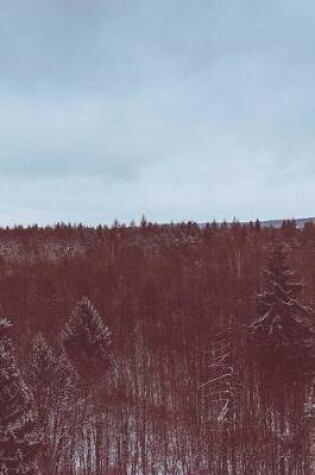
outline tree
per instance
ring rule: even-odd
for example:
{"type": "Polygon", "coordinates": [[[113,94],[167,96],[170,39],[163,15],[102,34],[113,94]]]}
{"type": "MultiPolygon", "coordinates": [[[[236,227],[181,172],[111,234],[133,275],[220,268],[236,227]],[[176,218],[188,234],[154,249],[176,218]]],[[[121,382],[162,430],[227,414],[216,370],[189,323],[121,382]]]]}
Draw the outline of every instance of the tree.
{"type": "Polygon", "coordinates": [[[111,334],[108,328],[104,323],[100,315],[86,296],[85,298],[78,302],[73,312],[62,330],[61,339],[66,350],[78,370],[80,377],[80,384],[82,391],[82,398],[83,404],[81,422],[81,436],[86,446],[86,456],[87,474],[101,475],[102,471],[103,433],[103,415],[105,411],[106,401],[104,386],[106,371],[108,367],[109,361],[110,340],[111,334]]]}
{"type": "Polygon", "coordinates": [[[302,286],[289,266],[290,249],[286,244],[278,243],[271,249],[268,259],[268,265],[265,271],[265,289],[258,297],[258,318],[250,325],[249,332],[253,352],[251,354],[256,370],[258,392],[252,394],[256,401],[260,399],[260,403],[255,406],[262,414],[264,440],[273,440],[275,450],[273,458],[276,462],[275,470],[282,475],[287,473],[286,467],[290,466],[293,473],[302,473],[303,458],[309,459],[308,446],[308,423],[305,417],[305,404],[311,381],[314,363],[312,355],[314,348],[314,332],[311,319],[312,310],[301,303],[298,299],[302,286]]]}
{"type": "Polygon", "coordinates": [[[59,467],[61,467],[67,450],[71,432],[70,428],[73,423],[73,414],[75,405],[77,374],[63,350],[53,348],[40,332],[32,341],[29,368],[29,379],[33,394],[38,414],[40,425],[43,431],[43,438],[44,446],[39,455],[39,463],[45,474],[54,475],[58,473],[59,467]]]}
{"type": "Polygon", "coordinates": [[[309,307],[302,305],[298,298],[303,285],[296,279],[294,271],[290,269],[289,260],[289,247],[282,243],[278,243],[271,249],[268,259],[268,265],[264,272],[265,280],[265,290],[258,295],[258,318],[250,325],[249,332],[254,348],[256,360],[261,370],[268,373],[268,377],[273,375],[278,379],[300,379],[308,376],[312,363],[311,353],[313,350],[314,334],[312,322],[312,311],[309,307]]]}
{"type": "Polygon", "coordinates": [[[103,371],[108,364],[109,358],[109,351],[111,339],[111,334],[108,328],[104,323],[100,315],[86,296],[78,302],[68,320],[65,324],[61,334],[61,339],[67,352],[71,357],[78,368],[79,372],[83,373],[85,377],[91,376],[95,378],[95,372],[99,370],[103,371]]]}
{"type": "Polygon", "coordinates": [[[37,416],[34,410],[32,397],[29,389],[26,384],[18,367],[14,353],[12,342],[9,335],[9,331],[11,324],[5,319],[1,318],[0,321],[0,470],[1,474],[14,475],[38,475],[39,471],[35,463],[35,458],[40,446],[40,438],[37,423],[37,416]]]}

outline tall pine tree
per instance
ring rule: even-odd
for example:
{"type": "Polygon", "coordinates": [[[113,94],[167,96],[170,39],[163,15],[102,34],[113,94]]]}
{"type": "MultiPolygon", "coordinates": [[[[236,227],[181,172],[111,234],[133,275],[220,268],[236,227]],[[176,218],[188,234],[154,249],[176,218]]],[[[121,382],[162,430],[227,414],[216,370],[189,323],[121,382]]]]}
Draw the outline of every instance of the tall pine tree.
{"type": "Polygon", "coordinates": [[[104,388],[105,377],[109,361],[110,340],[111,334],[101,317],[87,297],[79,301],[69,319],[64,326],[61,336],[64,347],[74,363],[81,377],[80,384],[83,391],[82,395],[84,400],[83,409],[82,428],[85,433],[87,461],[87,473],[94,473],[97,475],[101,475],[102,471],[103,433],[103,415],[106,404],[104,388]],[[93,417],[87,418],[88,411],[93,412],[93,417]],[[94,441],[94,456],[92,455],[93,451],[93,439],[94,441]]]}
{"type": "Polygon", "coordinates": [[[64,459],[66,452],[69,439],[70,427],[73,422],[73,414],[75,407],[77,373],[64,352],[52,347],[40,332],[32,341],[29,368],[29,380],[37,410],[40,424],[43,430],[43,439],[44,445],[39,454],[39,464],[44,474],[51,475],[56,474],[64,459]]]}
{"type": "Polygon", "coordinates": [[[0,473],[7,475],[38,475],[39,471],[35,464],[35,460],[40,444],[40,438],[31,394],[18,368],[9,331],[11,324],[5,319],[0,319],[0,473]]]}
{"type": "Polygon", "coordinates": [[[103,321],[100,315],[87,297],[85,297],[78,302],[68,320],[65,324],[61,336],[62,342],[68,354],[76,365],[79,372],[83,372],[85,377],[91,376],[94,377],[97,370],[103,371],[108,364],[111,339],[111,334],[108,328],[103,321]]]}
{"type": "Polygon", "coordinates": [[[295,272],[290,268],[289,259],[289,247],[283,243],[278,243],[272,248],[268,258],[268,265],[264,272],[265,282],[265,290],[258,295],[258,318],[250,325],[249,334],[254,347],[255,357],[261,370],[267,373],[269,378],[273,375],[278,379],[292,379],[297,380],[308,376],[312,366],[312,354],[314,342],[314,328],[312,324],[312,310],[299,301],[299,295],[302,288],[302,283],[296,279],[295,272]]]}

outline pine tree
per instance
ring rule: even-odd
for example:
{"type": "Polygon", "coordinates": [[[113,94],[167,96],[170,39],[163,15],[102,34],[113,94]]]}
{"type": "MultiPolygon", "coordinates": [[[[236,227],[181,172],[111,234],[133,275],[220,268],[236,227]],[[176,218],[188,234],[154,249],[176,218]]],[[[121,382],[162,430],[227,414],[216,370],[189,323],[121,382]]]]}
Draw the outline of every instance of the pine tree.
{"type": "Polygon", "coordinates": [[[75,388],[77,378],[77,374],[75,369],[62,349],[58,348],[54,348],[49,344],[40,332],[32,341],[29,370],[29,374],[33,395],[38,408],[39,413],[45,414],[47,408],[53,404],[60,411],[67,412],[69,404],[71,404],[71,395],[75,388]]]}
{"type": "Polygon", "coordinates": [[[53,377],[57,361],[51,347],[50,347],[42,334],[36,335],[32,342],[30,358],[29,371],[30,380],[33,394],[38,410],[40,418],[46,410],[49,404],[48,400],[50,399],[53,387],[54,387],[54,379],[53,377]]]}
{"type": "Polygon", "coordinates": [[[110,340],[111,334],[101,317],[87,297],[79,301],[69,319],[66,323],[62,331],[61,338],[64,346],[67,352],[76,366],[80,375],[80,385],[83,390],[82,396],[84,401],[83,408],[82,429],[85,425],[86,448],[88,471],[91,474],[92,466],[92,431],[94,430],[94,449],[95,454],[94,461],[94,474],[99,475],[102,473],[102,437],[103,425],[102,420],[104,409],[104,379],[109,361],[110,340]],[[90,409],[94,415],[88,423],[87,412],[90,409]]]}
{"type": "Polygon", "coordinates": [[[290,269],[289,260],[289,249],[287,245],[282,243],[277,243],[271,250],[268,260],[268,265],[264,272],[265,278],[265,290],[258,297],[258,317],[250,326],[249,333],[255,352],[255,357],[262,371],[268,373],[269,378],[272,374],[279,379],[301,379],[308,375],[312,365],[312,359],[311,354],[314,342],[314,332],[311,320],[312,312],[310,308],[301,304],[298,297],[303,285],[296,278],[295,273],[290,269]]]}
{"type": "Polygon", "coordinates": [[[67,352],[76,365],[79,371],[84,373],[85,377],[90,376],[94,377],[97,370],[103,371],[108,364],[111,333],[108,328],[104,323],[101,317],[88,298],[84,297],[75,307],[73,312],[62,330],[61,338],[64,346],[67,352]]]}
{"type": "Polygon", "coordinates": [[[38,413],[40,425],[43,430],[43,437],[44,447],[40,454],[39,462],[44,474],[56,473],[57,467],[61,464],[66,448],[66,440],[69,439],[69,427],[72,423],[77,375],[76,371],[63,351],[56,350],[49,344],[41,333],[32,340],[29,369],[29,379],[38,413]]]}
{"type": "Polygon", "coordinates": [[[5,319],[0,319],[0,473],[10,475],[38,475],[39,471],[35,464],[35,460],[40,444],[40,438],[31,394],[18,368],[9,331],[11,324],[5,319]]]}

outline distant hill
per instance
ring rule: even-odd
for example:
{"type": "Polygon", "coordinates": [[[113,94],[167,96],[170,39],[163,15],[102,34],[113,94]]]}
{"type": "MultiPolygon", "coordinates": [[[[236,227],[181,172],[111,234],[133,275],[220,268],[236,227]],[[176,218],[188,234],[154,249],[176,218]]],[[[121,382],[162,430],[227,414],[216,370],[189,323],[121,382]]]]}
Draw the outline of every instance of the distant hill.
{"type": "Polygon", "coordinates": [[[315,224],[315,219],[314,217],[311,217],[307,218],[302,218],[286,220],[282,219],[283,220],[273,220],[261,221],[260,223],[262,227],[267,227],[280,228],[283,222],[286,221],[291,221],[291,220],[295,221],[297,228],[303,228],[306,223],[310,223],[311,222],[315,224]]]}
{"type": "MultiPolygon", "coordinates": [[[[282,226],[283,222],[290,221],[295,221],[296,225],[297,228],[302,229],[306,223],[314,223],[315,225],[315,217],[309,217],[307,218],[301,218],[293,219],[295,218],[285,219],[279,219],[260,221],[260,225],[265,228],[279,228],[282,226]]],[[[202,228],[204,228],[205,227],[207,223],[201,223],[198,225],[202,228]]],[[[240,221],[241,224],[249,224],[249,222],[246,222],[240,221]]],[[[228,222],[227,224],[229,227],[232,223],[233,222],[228,222]]],[[[221,224],[223,223],[219,223],[217,224],[221,224]]],[[[255,221],[252,222],[255,223],[255,221]]]]}

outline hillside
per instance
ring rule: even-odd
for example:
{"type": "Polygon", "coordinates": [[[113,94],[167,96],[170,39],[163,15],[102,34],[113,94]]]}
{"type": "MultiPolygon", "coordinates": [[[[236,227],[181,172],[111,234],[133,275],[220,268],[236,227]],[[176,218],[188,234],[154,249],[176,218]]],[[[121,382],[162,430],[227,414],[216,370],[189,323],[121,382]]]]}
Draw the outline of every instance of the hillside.
{"type": "MultiPolygon", "coordinates": [[[[37,462],[45,474],[54,466],[60,475],[70,466],[74,475],[89,474],[203,474],[226,475],[232,465],[235,474],[254,473],[282,474],[284,460],[292,465],[292,475],[306,474],[309,457],[309,412],[306,417],[304,396],[310,397],[308,382],[298,378],[295,356],[287,356],[287,350],[274,360],[285,377],[278,386],[271,375],[263,376],[259,373],[255,354],[248,345],[249,326],[262,315],[261,290],[267,288],[266,275],[262,271],[270,260],[270,249],[281,243],[293,273],[291,280],[277,285],[277,289],[290,289],[290,297],[282,296],[282,313],[294,308],[295,336],[304,331],[298,322],[305,317],[306,329],[312,321],[315,291],[315,226],[311,224],[301,228],[290,222],[279,227],[240,224],[200,226],[196,224],[158,225],[143,222],[141,227],[116,225],[110,228],[59,225],[53,228],[0,229],[1,254],[0,271],[1,313],[14,323],[10,333],[19,367],[33,395],[40,424],[44,428],[45,450],[38,453],[37,462]],[[264,376],[263,388],[259,384],[264,376]]],[[[292,355],[301,354],[305,339],[286,341],[284,348],[293,348],[292,355]]],[[[308,363],[309,340],[301,361],[308,363]]],[[[285,268],[274,276],[291,276],[285,268]]],[[[266,355],[272,354],[272,344],[266,355]]]]}

